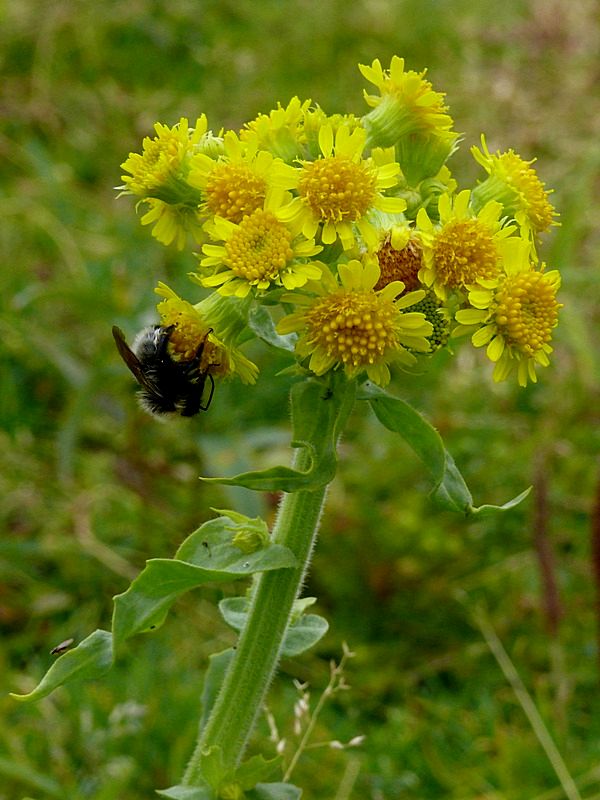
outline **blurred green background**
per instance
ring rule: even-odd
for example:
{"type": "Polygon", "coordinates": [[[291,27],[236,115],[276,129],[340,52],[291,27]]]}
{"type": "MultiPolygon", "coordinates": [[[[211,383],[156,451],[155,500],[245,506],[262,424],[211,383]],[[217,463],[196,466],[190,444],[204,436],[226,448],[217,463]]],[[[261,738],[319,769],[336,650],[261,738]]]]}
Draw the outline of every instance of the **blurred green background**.
{"type": "MultiPolygon", "coordinates": [[[[5,692],[30,690],[50,664],[53,645],[109,626],[113,595],[123,591],[149,557],[170,557],[184,537],[211,515],[210,507],[231,507],[272,520],[277,498],[201,485],[197,477],[288,461],[287,386],[271,353],[256,351],[263,375],[255,389],[221,385],[208,415],[161,424],[143,415],[135,403],[133,381],[115,351],[109,328],[116,322],[130,335],[155,318],[153,287],[159,279],[186,293],[192,257],[158,245],[136,219],[131,199],[114,199],[122,162],[159,120],[168,124],[206,112],[212,128],[235,127],[295,95],[318,102],[328,111],[363,113],[361,64],[402,54],[411,69],[427,68],[435,89],[444,92],[464,144],[450,163],[461,186],[469,186],[480,175],[467,150],[485,131],[491,150],[513,148],[525,158],[538,157],[537,169],[550,188],[562,222],[546,242],[542,258],[563,272],[562,315],[552,364],[528,390],[493,385],[483,353],[460,347],[455,357],[437,356],[424,376],[398,378],[392,389],[424,411],[441,432],[479,503],[503,502],[533,483],[532,497],[509,514],[470,522],[432,507],[423,466],[360,406],[341,448],[341,471],[333,486],[306,592],[319,596],[318,610],[330,619],[331,631],[314,651],[283,665],[269,701],[282,735],[293,741],[294,677],[310,683],[313,703],[328,680],[329,658],[339,658],[343,640],[357,653],[345,675],[352,688],[329,703],[317,726],[316,742],[367,735],[357,750],[308,750],[294,776],[309,800],[456,800],[600,798],[600,698],[591,519],[598,482],[600,132],[600,11],[595,0],[396,2],[385,0],[261,0],[128,0],[6,0],[0,4],[0,157],[1,190],[0,349],[0,631],[0,799],[139,800],[179,780],[194,740],[202,676],[209,654],[234,642],[214,606],[234,585],[190,594],[177,604],[163,629],[132,641],[128,655],[105,680],[62,689],[35,706],[17,705],[5,692]],[[534,730],[478,627],[477,614],[484,612],[502,641],[578,788],[562,785],[534,730]]],[[[264,720],[258,730],[254,749],[273,754],[264,720]]]]}

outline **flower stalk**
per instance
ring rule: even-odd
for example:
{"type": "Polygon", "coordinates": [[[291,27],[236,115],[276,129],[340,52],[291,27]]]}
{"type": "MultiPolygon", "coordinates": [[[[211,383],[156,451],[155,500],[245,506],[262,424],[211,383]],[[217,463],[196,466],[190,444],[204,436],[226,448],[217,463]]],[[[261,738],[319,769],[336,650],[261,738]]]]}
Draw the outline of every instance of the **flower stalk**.
{"type": "MultiPolygon", "coordinates": [[[[252,595],[247,622],[240,636],[235,653],[208,721],[201,733],[183,779],[184,786],[202,785],[201,757],[213,746],[221,748],[224,768],[233,768],[239,764],[277,666],[280,652],[294,603],[302,586],[310,561],[329,484],[325,484],[316,489],[284,494],[272,533],[272,542],[289,548],[296,557],[297,565],[293,568],[264,572],[257,578],[252,595]]],[[[336,420],[336,430],[342,431],[353,404],[355,383],[337,380],[337,390],[331,387],[323,391],[318,407],[314,409],[315,419],[311,440],[295,451],[291,466],[299,472],[309,471],[313,454],[323,450],[325,433],[333,414],[336,420]]]]}

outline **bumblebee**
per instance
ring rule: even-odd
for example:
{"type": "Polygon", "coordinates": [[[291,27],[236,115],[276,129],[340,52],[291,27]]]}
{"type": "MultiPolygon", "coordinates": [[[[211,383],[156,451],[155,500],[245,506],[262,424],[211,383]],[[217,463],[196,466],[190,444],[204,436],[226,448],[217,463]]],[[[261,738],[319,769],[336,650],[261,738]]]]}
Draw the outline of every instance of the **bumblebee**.
{"type": "Polygon", "coordinates": [[[193,358],[185,361],[175,360],[169,351],[169,340],[175,326],[164,327],[156,325],[145,328],[135,337],[131,349],[127,344],[124,334],[117,326],[113,326],[112,331],[119,354],[140,385],[139,398],[142,408],[153,415],[162,416],[172,414],[178,414],[184,417],[190,417],[208,409],[211,403],[214,391],[214,378],[200,366],[209,330],[201,341],[193,358]],[[210,386],[206,392],[207,380],[210,386]]]}

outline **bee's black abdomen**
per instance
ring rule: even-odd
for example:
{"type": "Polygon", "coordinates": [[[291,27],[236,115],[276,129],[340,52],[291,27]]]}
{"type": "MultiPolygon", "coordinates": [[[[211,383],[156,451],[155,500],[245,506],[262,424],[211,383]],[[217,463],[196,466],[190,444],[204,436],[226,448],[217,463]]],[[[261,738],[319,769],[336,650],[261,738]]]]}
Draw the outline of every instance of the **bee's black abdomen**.
{"type": "Polygon", "coordinates": [[[197,352],[193,360],[184,362],[173,360],[168,349],[169,339],[173,327],[152,326],[143,330],[136,336],[131,349],[127,344],[121,331],[115,325],[113,333],[119,353],[140,385],[139,397],[141,406],[149,413],[160,416],[175,414],[188,417],[194,416],[201,410],[207,410],[211,402],[214,389],[214,381],[211,375],[200,370],[200,362],[206,338],[199,343],[197,352]],[[210,381],[210,392],[206,403],[202,403],[207,377],[210,381]]]}

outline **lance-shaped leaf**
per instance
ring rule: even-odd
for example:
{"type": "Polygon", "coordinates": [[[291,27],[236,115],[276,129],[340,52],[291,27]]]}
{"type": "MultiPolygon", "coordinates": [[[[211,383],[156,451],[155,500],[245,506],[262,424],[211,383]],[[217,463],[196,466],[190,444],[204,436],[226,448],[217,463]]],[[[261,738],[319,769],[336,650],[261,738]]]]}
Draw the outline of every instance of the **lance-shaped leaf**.
{"type": "Polygon", "coordinates": [[[159,627],[163,622],[171,606],[182,594],[207,582],[220,582],[248,576],[258,572],[295,566],[296,560],[292,552],[282,545],[270,544],[251,553],[244,552],[232,543],[232,537],[240,525],[227,517],[219,517],[204,524],[181,545],[174,559],[150,559],[145,568],[125,592],[114,598],[113,633],[116,654],[125,640],[138,633],[159,627]]]}
{"type": "Polygon", "coordinates": [[[287,783],[260,783],[246,795],[249,800],[300,800],[303,791],[298,787],[287,783]]]}
{"type": "Polygon", "coordinates": [[[110,632],[98,629],[91,634],[76,647],[66,652],[57,659],[48,670],[35,689],[24,695],[11,694],[14,699],[21,701],[36,701],[46,696],[60,686],[72,681],[97,678],[109,671],[113,661],[112,637],[110,632]]]}
{"type": "MultiPolygon", "coordinates": [[[[300,609],[299,613],[293,613],[284,638],[281,650],[281,655],[288,657],[296,656],[314,646],[325,634],[329,628],[327,620],[317,614],[303,614],[300,609]]],[[[219,604],[219,608],[226,622],[235,630],[240,632],[245,626],[249,611],[249,600],[244,597],[233,597],[222,600],[219,604]]],[[[302,600],[296,602],[305,605],[302,600]]]]}
{"type": "Polygon", "coordinates": [[[292,334],[282,335],[277,333],[273,319],[267,310],[262,306],[254,306],[250,311],[248,317],[248,326],[258,337],[267,343],[279,349],[285,350],[289,352],[294,352],[295,346],[297,339],[297,334],[292,334]]]}
{"type": "Polygon", "coordinates": [[[230,478],[203,478],[203,481],[240,486],[259,491],[277,491],[292,492],[302,490],[315,490],[330,482],[335,475],[337,464],[336,445],[344,423],[353,405],[355,393],[354,384],[341,379],[333,381],[330,388],[320,381],[309,379],[296,384],[292,387],[291,398],[293,433],[292,446],[306,448],[310,456],[310,467],[303,471],[284,466],[279,466],[260,471],[242,473],[230,478]]]}
{"type": "Polygon", "coordinates": [[[168,800],[215,800],[215,795],[212,789],[208,787],[197,787],[178,785],[162,790],[156,790],[157,795],[168,800]]]}
{"type": "Polygon", "coordinates": [[[387,429],[400,435],[423,462],[431,475],[434,485],[432,493],[434,498],[443,508],[469,515],[477,514],[484,515],[513,508],[529,494],[530,488],[501,506],[485,505],[478,508],[473,505],[473,498],[464,479],[456,466],[452,457],[447,451],[439,434],[435,429],[422,415],[406,402],[389,394],[372,383],[365,383],[360,390],[357,398],[368,400],[377,418],[387,429]]]}

